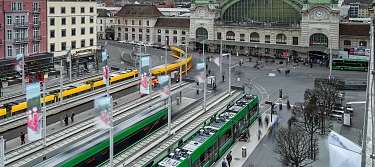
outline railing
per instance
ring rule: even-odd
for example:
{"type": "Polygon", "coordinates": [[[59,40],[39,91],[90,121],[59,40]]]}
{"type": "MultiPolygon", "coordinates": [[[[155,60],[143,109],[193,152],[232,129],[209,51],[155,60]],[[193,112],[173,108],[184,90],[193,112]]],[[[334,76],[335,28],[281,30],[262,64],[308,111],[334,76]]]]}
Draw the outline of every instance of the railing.
{"type": "Polygon", "coordinates": [[[19,43],[28,42],[28,38],[14,38],[14,43],[19,43]]]}
{"type": "Polygon", "coordinates": [[[28,22],[14,22],[14,24],[13,24],[15,28],[27,28],[28,26],[28,22]]]}
{"type": "Polygon", "coordinates": [[[40,10],[42,9],[38,8],[33,8],[32,11],[34,13],[40,13],[40,10]]]}

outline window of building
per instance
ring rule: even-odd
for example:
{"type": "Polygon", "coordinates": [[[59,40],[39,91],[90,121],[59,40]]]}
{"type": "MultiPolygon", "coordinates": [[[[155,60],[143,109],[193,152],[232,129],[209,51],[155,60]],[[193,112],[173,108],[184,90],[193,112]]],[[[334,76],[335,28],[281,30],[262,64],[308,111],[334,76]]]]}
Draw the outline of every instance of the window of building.
{"type": "Polygon", "coordinates": [[[61,14],[65,14],[66,13],[65,8],[66,7],[61,7],[61,14]]]}
{"type": "Polygon", "coordinates": [[[132,24],[133,26],[134,24],[134,20],[131,20],[132,24]]]}
{"type": "Polygon", "coordinates": [[[52,14],[56,13],[55,12],[55,8],[54,7],[50,7],[49,9],[49,13],[52,14]]]}
{"type": "Polygon", "coordinates": [[[75,7],[71,7],[71,14],[75,14],[76,10],[75,11],[76,8],[75,7]]]}
{"type": "Polygon", "coordinates": [[[173,36],[173,43],[175,43],[176,45],[177,41],[177,36],[173,36]]]}
{"type": "Polygon", "coordinates": [[[138,37],[139,41],[142,41],[143,39],[143,35],[141,34],[137,35],[140,37],[138,37]]]}
{"type": "Polygon", "coordinates": [[[62,42],[61,45],[61,51],[65,51],[66,49],[66,42],[62,42]]]}
{"type": "Polygon", "coordinates": [[[184,44],[185,44],[186,40],[186,38],[185,37],[181,37],[181,43],[184,44]]]}
{"type": "Polygon", "coordinates": [[[186,31],[182,31],[182,33],[181,31],[182,35],[186,35],[186,31]]]}
{"type": "Polygon", "coordinates": [[[62,18],[61,19],[61,23],[62,25],[66,25],[66,18],[64,17],[62,18]]]}
{"type": "Polygon", "coordinates": [[[33,11],[39,11],[40,7],[39,9],[39,2],[33,2],[33,11]]]}
{"type": "Polygon", "coordinates": [[[245,41],[245,34],[240,34],[240,41],[245,41]]]}
{"type": "Polygon", "coordinates": [[[140,20],[138,21],[139,25],[142,25],[142,21],[140,20]]]}
{"type": "Polygon", "coordinates": [[[54,30],[50,30],[50,38],[55,38],[55,31],[54,30]]]}
{"type": "Polygon", "coordinates": [[[135,41],[135,34],[132,34],[132,41],[135,41]]]}
{"type": "Polygon", "coordinates": [[[150,33],[150,29],[146,29],[146,33],[150,33]]]}
{"type": "Polygon", "coordinates": [[[228,31],[226,34],[226,40],[235,40],[235,33],[232,31],[228,31]]]}
{"type": "Polygon", "coordinates": [[[80,8],[80,13],[85,13],[85,8],[83,7],[80,8]]]}
{"type": "Polygon", "coordinates": [[[344,45],[350,46],[351,45],[351,41],[349,40],[344,40],[344,45]]]}
{"type": "Polygon", "coordinates": [[[141,29],[139,29],[139,32],[142,33],[144,31],[141,29]]]}
{"type": "Polygon", "coordinates": [[[71,30],[71,34],[72,36],[76,36],[76,28],[72,28],[71,30]]]}
{"type": "Polygon", "coordinates": [[[168,34],[169,34],[169,30],[165,30],[165,33],[168,34]]]}
{"type": "Polygon", "coordinates": [[[287,39],[286,35],[281,33],[282,34],[277,34],[276,37],[276,43],[279,44],[286,44],[287,43],[287,39]]]}
{"type": "Polygon", "coordinates": [[[71,20],[72,23],[70,24],[75,25],[76,23],[76,17],[72,17],[71,20]]]}
{"type": "Polygon", "coordinates": [[[11,5],[12,11],[19,11],[23,10],[23,7],[22,2],[12,2],[12,7],[11,5]]]}
{"type": "Polygon", "coordinates": [[[270,35],[265,35],[265,43],[270,43],[270,35]]]}
{"type": "Polygon", "coordinates": [[[62,29],[61,32],[61,37],[66,37],[66,29],[62,29]]]}
{"type": "Polygon", "coordinates": [[[221,32],[217,32],[217,39],[220,40],[222,39],[222,33],[221,32]]]}
{"type": "Polygon", "coordinates": [[[123,34],[125,35],[125,39],[127,42],[128,38],[128,33],[123,34]]]}
{"type": "Polygon", "coordinates": [[[150,40],[150,35],[146,35],[146,41],[149,42],[150,40]]]}
{"type": "Polygon", "coordinates": [[[8,28],[7,33],[7,38],[8,40],[12,40],[12,30],[9,30],[8,28]]]}
{"type": "Polygon", "coordinates": [[[76,41],[71,41],[71,49],[76,49],[76,41]]]}
{"type": "Polygon", "coordinates": [[[132,28],[132,32],[135,32],[135,28],[132,28]]]}
{"type": "Polygon", "coordinates": [[[128,28],[125,28],[125,32],[128,32],[128,28]]]}
{"type": "Polygon", "coordinates": [[[90,39],[90,46],[93,46],[94,44],[94,39],[90,39]]]}
{"type": "Polygon", "coordinates": [[[8,57],[12,57],[12,53],[13,51],[12,46],[7,46],[7,55],[8,57]]]}
{"type": "Polygon", "coordinates": [[[94,17],[92,16],[90,16],[90,23],[94,23],[94,17]]]}
{"type": "Polygon", "coordinates": [[[147,26],[149,26],[149,20],[147,20],[146,23],[147,26]]]}
{"type": "Polygon", "coordinates": [[[12,16],[7,16],[7,25],[11,25],[12,23],[12,16]]]}
{"type": "Polygon", "coordinates": [[[158,33],[161,33],[161,29],[158,29],[158,33]]]}
{"type": "Polygon", "coordinates": [[[39,28],[34,28],[33,33],[33,37],[34,39],[38,39],[40,35],[40,31],[39,28]]]}
{"type": "Polygon", "coordinates": [[[292,39],[293,41],[292,40],[293,45],[298,45],[298,37],[293,37],[292,39]]]}
{"type": "Polygon", "coordinates": [[[90,27],[90,34],[93,34],[94,32],[94,27],[90,27]]]}
{"type": "Polygon", "coordinates": [[[40,44],[38,41],[37,43],[33,43],[33,53],[39,53],[40,44]]]}
{"type": "Polygon", "coordinates": [[[94,13],[94,7],[90,7],[90,13],[94,13]]]}
{"type": "Polygon", "coordinates": [[[81,48],[85,47],[85,40],[81,40],[81,48]]]}
{"type": "Polygon", "coordinates": [[[20,19],[21,17],[21,23],[22,25],[26,25],[25,22],[26,18],[25,20],[25,16],[21,16],[20,19]]]}
{"type": "Polygon", "coordinates": [[[158,43],[161,43],[161,35],[158,35],[158,43]]]}
{"type": "Polygon", "coordinates": [[[360,41],[359,44],[359,46],[366,47],[367,47],[367,41],[360,41]]]}
{"type": "Polygon", "coordinates": [[[55,44],[54,43],[50,43],[50,52],[54,52],[55,50],[55,44]]]}
{"type": "Polygon", "coordinates": [[[39,23],[39,15],[34,15],[33,18],[33,23],[34,25],[38,25],[39,23]]]}
{"type": "Polygon", "coordinates": [[[104,31],[103,30],[103,27],[101,25],[100,27],[100,32],[104,31]]]}
{"type": "Polygon", "coordinates": [[[15,22],[16,24],[20,24],[20,17],[19,16],[15,16],[15,22]]]}
{"type": "Polygon", "coordinates": [[[177,30],[175,30],[174,29],[173,34],[177,34],[177,30]]]}
{"type": "Polygon", "coordinates": [[[81,35],[85,35],[85,28],[81,28],[81,35]]]}
{"type": "Polygon", "coordinates": [[[250,35],[250,42],[259,42],[260,41],[260,37],[259,33],[255,32],[252,32],[250,35]]]}
{"type": "Polygon", "coordinates": [[[81,18],[81,24],[85,24],[85,17],[83,15],[81,18]]]}

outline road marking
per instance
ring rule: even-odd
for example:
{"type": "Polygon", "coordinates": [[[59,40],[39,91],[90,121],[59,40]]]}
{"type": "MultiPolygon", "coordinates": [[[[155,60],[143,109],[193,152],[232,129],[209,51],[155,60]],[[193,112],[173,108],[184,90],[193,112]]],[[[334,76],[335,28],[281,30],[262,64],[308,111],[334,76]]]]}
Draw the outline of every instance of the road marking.
{"type": "Polygon", "coordinates": [[[355,101],[351,102],[347,102],[346,104],[365,104],[367,102],[365,101],[355,101]]]}

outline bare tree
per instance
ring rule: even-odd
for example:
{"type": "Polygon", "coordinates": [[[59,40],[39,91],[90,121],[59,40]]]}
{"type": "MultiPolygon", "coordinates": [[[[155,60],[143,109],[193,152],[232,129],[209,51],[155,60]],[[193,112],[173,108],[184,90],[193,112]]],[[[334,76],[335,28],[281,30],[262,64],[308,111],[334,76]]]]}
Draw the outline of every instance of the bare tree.
{"type": "Polygon", "coordinates": [[[298,127],[288,128],[283,128],[283,127],[278,129],[276,133],[275,144],[275,149],[274,151],[280,155],[280,161],[283,163],[289,165],[287,166],[300,167],[307,166],[313,162],[310,158],[310,150],[309,152],[310,144],[310,139],[309,137],[304,130],[298,127]]]}

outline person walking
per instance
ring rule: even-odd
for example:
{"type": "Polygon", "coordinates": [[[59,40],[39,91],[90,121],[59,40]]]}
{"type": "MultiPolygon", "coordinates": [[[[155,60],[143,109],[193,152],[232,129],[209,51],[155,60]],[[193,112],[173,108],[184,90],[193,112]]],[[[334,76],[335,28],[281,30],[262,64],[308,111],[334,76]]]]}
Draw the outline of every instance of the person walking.
{"type": "Polygon", "coordinates": [[[262,130],[258,129],[258,140],[260,140],[261,136],[261,131],[262,130]]]}
{"type": "Polygon", "coordinates": [[[267,126],[268,128],[269,120],[268,115],[267,117],[266,115],[265,120],[267,126]]]}
{"type": "Polygon", "coordinates": [[[71,115],[71,121],[73,124],[74,120],[74,115],[75,117],[74,111],[71,115]]]}
{"type": "Polygon", "coordinates": [[[222,82],[225,82],[225,77],[226,76],[222,75],[222,82]]]}
{"type": "Polygon", "coordinates": [[[21,141],[21,145],[25,144],[25,133],[23,132],[22,131],[20,137],[21,141]]]}
{"type": "Polygon", "coordinates": [[[64,119],[65,126],[68,126],[68,122],[69,118],[68,120],[68,115],[67,113],[64,119]]]}
{"type": "Polygon", "coordinates": [[[222,163],[222,167],[227,167],[227,164],[225,160],[223,158],[222,163]]]}
{"type": "Polygon", "coordinates": [[[226,159],[228,163],[228,167],[232,166],[231,165],[232,158],[231,151],[227,154],[226,159]]]}

